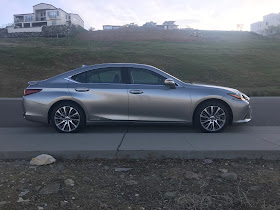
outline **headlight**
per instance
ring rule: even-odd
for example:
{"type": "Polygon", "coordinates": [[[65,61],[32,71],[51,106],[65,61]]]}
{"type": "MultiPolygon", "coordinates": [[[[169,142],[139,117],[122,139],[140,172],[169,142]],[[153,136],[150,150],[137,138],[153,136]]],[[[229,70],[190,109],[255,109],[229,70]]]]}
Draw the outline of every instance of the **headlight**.
{"type": "Polygon", "coordinates": [[[240,92],[239,93],[235,94],[237,93],[228,93],[228,95],[229,95],[235,98],[235,99],[249,101],[250,99],[248,96],[240,92]]]}

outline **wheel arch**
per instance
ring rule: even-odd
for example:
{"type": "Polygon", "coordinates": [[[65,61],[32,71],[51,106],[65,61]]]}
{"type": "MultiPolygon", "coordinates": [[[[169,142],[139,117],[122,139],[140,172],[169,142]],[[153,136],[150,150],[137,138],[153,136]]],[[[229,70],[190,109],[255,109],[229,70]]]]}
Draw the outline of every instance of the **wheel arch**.
{"type": "Polygon", "coordinates": [[[233,113],[231,108],[229,104],[223,100],[221,99],[213,98],[209,98],[211,99],[206,99],[200,102],[196,107],[193,112],[192,117],[192,123],[195,124],[195,115],[199,107],[203,104],[207,102],[216,101],[214,102],[219,102],[226,106],[229,111],[230,118],[229,120],[229,124],[232,124],[233,118],[233,113]]]}
{"type": "Polygon", "coordinates": [[[51,118],[51,114],[53,110],[58,104],[63,103],[72,103],[78,106],[82,110],[85,117],[85,119],[87,119],[87,115],[85,110],[82,105],[75,101],[67,99],[62,99],[64,100],[60,100],[54,103],[50,108],[48,112],[48,124],[50,124],[51,118]]]}

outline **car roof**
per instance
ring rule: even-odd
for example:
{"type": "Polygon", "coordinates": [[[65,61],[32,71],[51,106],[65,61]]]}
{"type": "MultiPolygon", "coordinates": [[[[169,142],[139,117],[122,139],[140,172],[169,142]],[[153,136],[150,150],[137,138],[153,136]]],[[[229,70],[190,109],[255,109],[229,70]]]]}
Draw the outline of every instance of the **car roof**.
{"type": "Polygon", "coordinates": [[[48,79],[49,81],[54,79],[58,79],[67,77],[84,72],[85,71],[97,69],[101,68],[114,67],[130,67],[150,69],[155,69],[160,70],[155,67],[148,65],[144,64],[130,63],[102,63],[104,64],[86,65],[85,65],[82,67],[72,70],[69,71],[56,76],[52,78],[48,79]]]}
{"type": "Polygon", "coordinates": [[[61,79],[64,79],[72,76],[86,71],[91,70],[102,68],[113,67],[130,67],[148,69],[154,71],[164,76],[169,77],[169,76],[173,78],[178,81],[182,82],[180,80],[153,66],[145,64],[131,63],[102,63],[104,64],[87,65],[83,66],[83,67],[72,70],[61,74],[49,79],[43,81],[48,82],[55,82],[61,79]]]}

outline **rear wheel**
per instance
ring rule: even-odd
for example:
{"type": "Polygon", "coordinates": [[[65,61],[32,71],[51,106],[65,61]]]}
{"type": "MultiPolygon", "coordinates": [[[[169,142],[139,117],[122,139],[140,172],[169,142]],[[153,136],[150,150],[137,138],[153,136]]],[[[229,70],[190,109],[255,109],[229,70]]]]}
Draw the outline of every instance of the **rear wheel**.
{"type": "Polygon", "coordinates": [[[229,123],[229,113],[228,109],[225,105],[220,102],[216,101],[210,101],[204,103],[197,108],[195,115],[195,124],[204,132],[211,133],[215,133],[220,132],[226,128],[226,127],[229,123]]]}
{"type": "Polygon", "coordinates": [[[51,123],[54,128],[59,132],[64,133],[71,133],[78,132],[85,124],[85,116],[83,111],[80,107],[75,104],[70,102],[65,102],[67,103],[61,103],[59,104],[53,109],[51,117],[51,123]]]}

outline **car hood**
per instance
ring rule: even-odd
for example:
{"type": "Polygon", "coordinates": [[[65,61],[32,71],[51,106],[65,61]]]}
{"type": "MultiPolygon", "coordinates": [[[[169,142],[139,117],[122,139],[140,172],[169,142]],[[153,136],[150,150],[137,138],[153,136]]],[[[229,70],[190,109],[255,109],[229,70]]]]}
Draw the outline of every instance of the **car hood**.
{"type": "Polygon", "coordinates": [[[206,88],[217,89],[225,91],[229,91],[237,94],[241,92],[236,89],[226,87],[220,86],[211,85],[201,84],[195,84],[191,83],[193,84],[189,84],[195,88],[206,88]]]}

